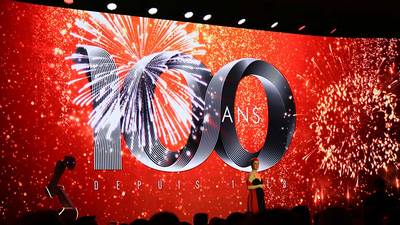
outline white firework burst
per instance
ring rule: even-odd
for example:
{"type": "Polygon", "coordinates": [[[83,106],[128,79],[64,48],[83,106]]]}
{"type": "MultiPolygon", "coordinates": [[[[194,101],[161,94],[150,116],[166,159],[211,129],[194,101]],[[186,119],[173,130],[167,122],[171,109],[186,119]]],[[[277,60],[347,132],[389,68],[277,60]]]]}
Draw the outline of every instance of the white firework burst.
{"type": "MultiPolygon", "coordinates": [[[[75,24],[79,31],[70,34],[79,40],[77,47],[84,45],[94,46],[105,50],[109,55],[92,60],[99,63],[91,66],[87,63],[77,63],[71,67],[83,76],[71,81],[70,84],[87,79],[86,74],[102,67],[108,68],[97,74],[101,79],[91,80],[80,88],[79,95],[74,99],[74,103],[81,106],[88,105],[95,101],[102,100],[100,104],[95,105],[89,119],[90,125],[96,130],[107,127],[111,117],[116,115],[114,110],[120,110],[122,118],[113,118],[114,125],[121,123],[122,132],[137,136],[141,147],[151,144],[151,138],[162,137],[163,142],[175,144],[184,139],[189,132],[190,125],[194,127],[192,119],[199,120],[200,118],[194,116],[190,105],[203,109],[204,103],[195,93],[190,86],[186,85],[184,79],[189,79],[202,86],[208,85],[202,81],[202,75],[194,71],[202,71],[200,61],[193,58],[194,55],[201,55],[205,53],[204,47],[197,42],[197,32],[187,32],[187,24],[179,24],[174,21],[159,20],[93,12],[88,12],[84,19],[77,19],[75,24]],[[168,112],[160,102],[160,97],[166,101],[172,112],[168,112]],[[106,83],[95,93],[92,88],[102,82],[106,83]],[[159,91],[159,95],[155,95],[155,88],[159,91]],[[173,91],[170,86],[176,86],[173,91]],[[169,66],[171,63],[176,66],[169,66]]],[[[66,59],[72,59],[76,62],[89,59],[86,55],[76,53],[66,59]]]]}

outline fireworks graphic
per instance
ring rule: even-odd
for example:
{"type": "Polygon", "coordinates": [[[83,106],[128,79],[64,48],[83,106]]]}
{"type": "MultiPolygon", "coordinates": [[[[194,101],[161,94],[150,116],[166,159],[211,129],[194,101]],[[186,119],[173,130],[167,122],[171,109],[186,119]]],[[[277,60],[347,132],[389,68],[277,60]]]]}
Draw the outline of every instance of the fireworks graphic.
{"type": "MultiPolygon", "coordinates": [[[[349,166],[360,174],[377,173],[371,165],[354,165],[363,161],[363,157],[379,166],[384,163],[388,165],[382,176],[393,185],[392,192],[397,198],[400,184],[398,170],[393,167],[389,152],[378,151],[378,145],[387,151],[394,151],[390,144],[398,144],[400,125],[394,119],[400,115],[399,101],[394,102],[400,95],[398,67],[398,40],[380,39],[355,39],[308,36],[213,26],[176,23],[102,14],[97,15],[77,10],[40,6],[12,1],[0,1],[4,13],[0,13],[3,49],[0,53],[3,60],[0,64],[2,74],[0,106],[1,110],[1,185],[4,189],[0,205],[1,223],[11,222],[28,211],[56,207],[56,199],[43,199],[43,189],[54,170],[54,162],[68,154],[74,155],[79,165],[75,172],[65,174],[63,184],[73,200],[78,203],[82,215],[96,215],[100,223],[111,221],[126,222],[136,218],[146,218],[161,210],[173,211],[183,220],[190,220],[196,212],[205,211],[211,216],[226,217],[230,212],[246,210],[247,192],[245,181],[248,175],[226,165],[213,153],[203,165],[182,173],[167,173],[149,168],[139,161],[124,155],[123,170],[110,172],[93,169],[93,134],[85,123],[88,111],[93,112],[90,92],[83,98],[89,106],[84,108],[74,106],[70,100],[83,93],[93,86],[85,75],[83,63],[78,75],[67,67],[71,62],[64,59],[76,49],[77,43],[106,49],[118,70],[116,87],[121,104],[125,80],[135,65],[146,64],[144,71],[157,67],[156,61],[167,59],[162,55],[156,53],[176,50],[186,54],[174,55],[174,59],[200,55],[203,48],[197,41],[205,45],[206,57],[198,57],[213,71],[234,60],[242,58],[259,58],[273,64],[283,72],[293,89],[297,108],[296,134],[287,154],[279,164],[261,174],[266,185],[266,207],[292,207],[298,204],[311,206],[311,211],[334,205],[355,206],[370,193],[370,176],[360,176],[357,182],[344,172],[349,166]],[[375,157],[367,147],[359,148],[346,137],[352,135],[359,146],[382,142],[373,146],[375,157]],[[78,76],[83,78],[68,88],[65,84],[78,76]],[[100,191],[93,190],[93,180],[99,180],[100,191]],[[353,105],[344,114],[346,99],[353,105]],[[156,186],[159,179],[164,181],[162,191],[156,186]],[[201,189],[193,188],[197,179],[201,181],[201,189]],[[121,190],[116,190],[116,180],[121,181],[121,190]],[[385,133],[392,138],[384,145],[385,133]],[[331,136],[329,140],[322,137],[323,132],[331,136]],[[376,77],[369,84],[365,77],[376,77]],[[89,86],[78,94],[74,90],[89,86]],[[333,110],[336,103],[343,110],[333,110]],[[341,129],[347,129],[348,134],[340,134],[341,129]],[[351,121],[354,130],[344,121],[351,121]],[[335,146],[328,156],[329,146],[335,146]],[[322,135],[316,136],[318,127],[322,135]],[[317,140],[323,148],[316,146],[317,140]],[[368,115],[376,116],[373,121],[368,115]]],[[[237,107],[251,107],[265,104],[265,92],[261,85],[250,80],[243,80],[238,88],[237,107]]],[[[187,83],[178,83],[178,78],[172,73],[162,73],[155,87],[153,104],[159,100],[163,111],[154,110],[155,114],[165,112],[164,117],[175,116],[168,99],[161,96],[160,87],[168,92],[187,83]],[[163,80],[169,89],[162,87],[163,80]]],[[[256,150],[263,138],[261,130],[266,130],[267,120],[258,124],[240,124],[236,128],[242,145],[250,150],[256,150]]],[[[183,89],[185,106],[190,107],[191,93],[183,89]]],[[[146,73],[147,84],[153,78],[146,73]]],[[[397,152],[397,168],[400,160],[397,152]]],[[[74,61],[80,56],[74,55],[74,61]]]]}
{"type": "MultiPolygon", "coordinates": [[[[382,53],[382,48],[364,47],[372,44],[365,41],[363,50],[364,54],[352,55],[352,45],[345,45],[329,46],[330,55],[324,57],[325,63],[319,65],[316,59],[311,60],[318,71],[326,70],[328,75],[338,77],[337,81],[333,81],[322,91],[318,94],[318,98],[311,122],[310,127],[316,134],[316,151],[322,155],[320,168],[326,171],[333,171],[338,172],[340,176],[348,176],[352,178],[357,178],[361,175],[376,175],[380,169],[385,169],[390,165],[395,165],[398,160],[399,155],[398,127],[400,120],[399,116],[396,112],[397,98],[396,94],[390,92],[390,85],[386,85],[387,80],[392,82],[392,78],[398,79],[398,74],[394,74],[392,59],[389,54],[384,57],[379,56],[379,48],[382,53]]],[[[395,54],[395,46],[389,42],[386,51],[395,54]]]]}
{"type": "MultiPolygon", "coordinates": [[[[196,41],[197,32],[186,32],[187,24],[178,24],[173,21],[155,20],[117,15],[104,14],[93,12],[87,12],[87,19],[77,19],[75,24],[79,31],[70,34],[79,40],[78,48],[84,46],[93,46],[103,49],[108,54],[96,60],[97,64],[81,63],[89,57],[78,52],[67,58],[78,62],[71,67],[84,77],[72,80],[70,84],[87,79],[86,74],[102,67],[112,67],[100,73],[99,79],[91,80],[79,90],[79,96],[74,99],[74,103],[83,106],[101,100],[100,104],[95,104],[89,119],[90,125],[96,130],[107,128],[110,117],[120,117],[113,112],[117,110],[121,112],[121,132],[131,134],[138,137],[140,146],[152,145],[152,140],[158,137],[165,145],[182,145],[190,131],[190,126],[194,126],[193,119],[200,120],[191,110],[192,104],[203,110],[204,102],[195,93],[188,80],[202,86],[208,85],[202,79],[202,75],[196,72],[202,64],[192,56],[205,54],[203,46],[196,41]],[[95,84],[105,83],[97,91],[93,91],[95,84]],[[115,78],[115,82],[110,82],[115,78]]],[[[120,118],[115,118],[113,124],[119,124],[120,118]]]]}

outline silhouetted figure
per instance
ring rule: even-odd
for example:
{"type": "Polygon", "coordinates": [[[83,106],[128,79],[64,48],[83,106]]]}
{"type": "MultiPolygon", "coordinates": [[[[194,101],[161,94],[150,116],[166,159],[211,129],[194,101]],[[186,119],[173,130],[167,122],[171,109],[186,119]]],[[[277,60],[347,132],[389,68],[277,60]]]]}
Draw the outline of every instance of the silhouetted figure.
{"type": "Polygon", "coordinates": [[[96,222],[96,217],[94,216],[82,216],[84,217],[80,217],[75,221],[74,225],[98,225],[97,220],[96,222]]]}
{"type": "Polygon", "coordinates": [[[352,218],[352,225],[364,225],[364,217],[362,207],[359,207],[355,208],[349,209],[349,212],[352,218]]]}
{"type": "Polygon", "coordinates": [[[398,202],[397,201],[397,206],[390,210],[390,212],[388,213],[387,222],[386,220],[387,224],[388,225],[399,225],[400,223],[400,207],[398,202]]]}
{"type": "Polygon", "coordinates": [[[310,212],[307,206],[296,206],[290,211],[292,211],[294,218],[296,222],[296,224],[301,225],[311,225],[311,219],[310,212]]]}
{"type": "Polygon", "coordinates": [[[227,225],[247,225],[250,219],[249,215],[247,214],[242,213],[238,212],[233,212],[235,213],[232,213],[227,217],[226,222],[227,225]]]}
{"type": "Polygon", "coordinates": [[[207,225],[208,223],[208,214],[204,213],[198,213],[194,215],[193,221],[193,225],[207,225]]]}
{"type": "Polygon", "coordinates": [[[128,225],[149,225],[150,223],[150,222],[144,219],[137,219],[133,221],[128,225]]]}
{"type": "Polygon", "coordinates": [[[318,220],[316,224],[317,225],[351,225],[352,223],[352,219],[350,213],[345,209],[341,207],[331,207],[333,208],[328,208],[321,212],[318,220]]]}
{"type": "Polygon", "coordinates": [[[381,225],[387,223],[385,219],[389,214],[395,207],[396,201],[388,196],[385,190],[385,183],[384,179],[379,177],[374,182],[374,191],[365,201],[363,206],[364,212],[364,219],[365,225],[381,225]]]}
{"type": "Polygon", "coordinates": [[[178,225],[192,225],[188,222],[179,222],[178,225]]]}
{"type": "Polygon", "coordinates": [[[151,217],[149,221],[151,225],[178,225],[179,221],[178,217],[174,214],[169,212],[162,212],[155,214],[151,217]]]}
{"type": "Polygon", "coordinates": [[[318,225],[319,219],[321,215],[321,212],[319,211],[315,213],[313,217],[313,223],[311,224],[315,225],[318,225]]]}
{"type": "Polygon", "coordinates": [[[57,211],[53,210],[40,210],[42,211],[30,212],[21,217],[17,222],[18,225],[45,225],[49,224],[54,225],[67,225],[59,216],[57,211]]]}
{"type": "Polygon", "coordinates": [[[293,214],[290,210],[286,209],[268,209],[263,215],[262,213],[262,218],[263,218],[260,224],[277,225],[298,225],[295,222],[293,214]]]}
{"type": "Polygon", "coordinates": [[[218,217],[214,217],[211,219],[210,220],[208,225],[225,225],[227,224],[225,219],[223,219],[218,217]]]}

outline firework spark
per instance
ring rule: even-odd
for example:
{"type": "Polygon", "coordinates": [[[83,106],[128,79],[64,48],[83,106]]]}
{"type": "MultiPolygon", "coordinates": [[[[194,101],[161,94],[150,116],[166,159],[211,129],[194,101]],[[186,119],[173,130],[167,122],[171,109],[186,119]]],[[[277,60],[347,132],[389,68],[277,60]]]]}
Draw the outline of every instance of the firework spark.
{"type": "MultiPolygon", "coordinates": [[[[88,64],[76,63],[72,68],[84,75],[100,66],[113,66],[115,61],[115,68],[110,69],[102,74],[100,79],[90,81],[79,90],[79,95],[73,102],[82,106],[91,104],[93,100],[104,99],[100,104],[95,106],[88,121],[95,130],[107,127],[107,121],[114,110],[120,110],[122,119],[121,129],[123,133],[129,133],[139,137],[140,146],[151,144],[150,140],[156,137],[162,138],[164,144],[176,144],[183,141],[188,134],[194,119],[199,120],[193,116],[190,104],[194,104],[202,110],[204,103],[186,83],[188,77],[201,85],[206,85],[201,79],[201,75],[194,72],[193,68],[198,69],[200,62],[194,59],[191,55],[201,55],[205,53],[202,45],[198,44],[196,39],[198,34],[194,32],[189,33],[185,24],[178,25],[175,21],[155,20],[117,15],[104,14],[93,12],[88,12],[88,19],[77,19],[75,23],[79,31],[70,34],[79,40],[78,47],[82,45],[97,46],[110,54],[107,58],[110,65],[104,65],[104,60],[100,59],[98,64],[91,68],[88,64]],[[96,83],[108,81],[113,76],[117,77],[117,82],[109,82],[94,94],[91,90],[96,83]],[[167,66],[171,63],[175,65],[182,65],[171,67],[167,66]],[[116,95],[118,100],[118,105],[114,100],[116,95]],[[161,104],[164,99],[167,104],[161,104]],[[149,126],[156,128],[149,130],[149,126]]],[[[76,53],[67,58],[77,61],[85,60],[88,56],[76,53]]],[[[86,79],[88,77],[84,76],[70,82],[70,84],[86,79]]],[[[115,118],[115,124],[119,124],[119,118],[115,118]]]]}

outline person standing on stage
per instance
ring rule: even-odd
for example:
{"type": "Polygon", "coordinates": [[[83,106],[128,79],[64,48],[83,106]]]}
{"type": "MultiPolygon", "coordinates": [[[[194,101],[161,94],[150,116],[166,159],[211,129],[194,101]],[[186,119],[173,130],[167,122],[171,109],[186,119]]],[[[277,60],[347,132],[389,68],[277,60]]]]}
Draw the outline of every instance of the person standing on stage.
{"type": "Polygon", "coordinates": [[[247,187],[249,191],[248,198],[248,203],[247,208],[248,212],[255,213],[261,212],[265,211],[265,207],[264,190],[263,192],[264,184],[262,183],[262,179],[260,175],[257,171],[259,167],[259,161],[256,157],[251,160],[251,166],[252,170],[249,174],[247,181],[247,187]]]}

